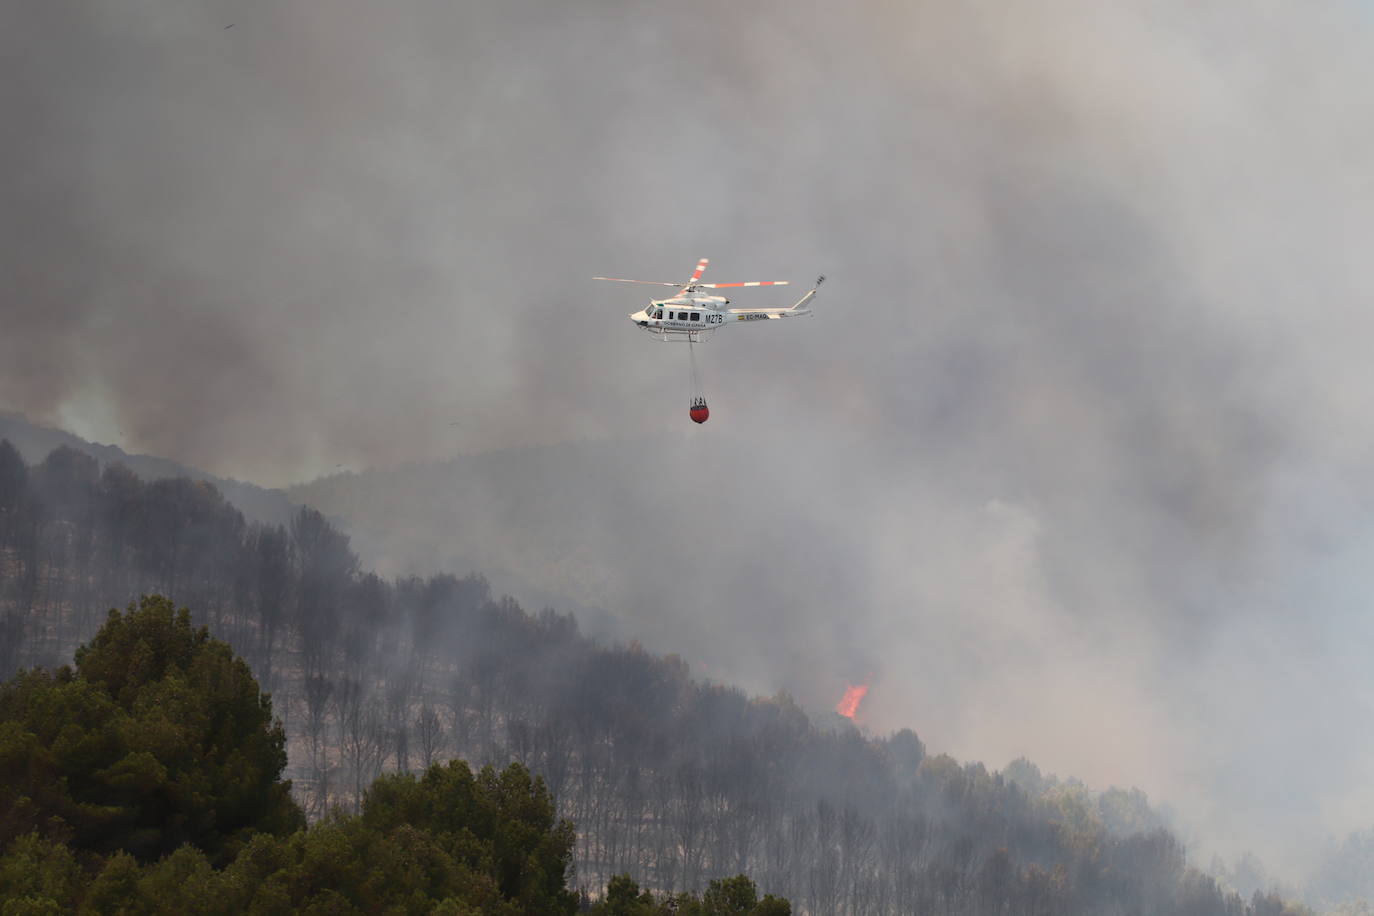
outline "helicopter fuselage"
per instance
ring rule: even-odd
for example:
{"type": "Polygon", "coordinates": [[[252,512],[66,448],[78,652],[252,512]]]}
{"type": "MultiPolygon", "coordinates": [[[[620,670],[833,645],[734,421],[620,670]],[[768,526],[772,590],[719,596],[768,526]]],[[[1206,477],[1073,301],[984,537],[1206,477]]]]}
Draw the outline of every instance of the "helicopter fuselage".
{"type": "Polygon", "coordinates": [[[664,341],[700,341],[708,334],[726,325],[787,317],[809,313],[810,309],[786,308],[758,309],[728,309],[729,299],[717,296],[679,296],[663,300],[651,300],[647,307],[629,316],[630,320],[642,329],[664,341]]]}

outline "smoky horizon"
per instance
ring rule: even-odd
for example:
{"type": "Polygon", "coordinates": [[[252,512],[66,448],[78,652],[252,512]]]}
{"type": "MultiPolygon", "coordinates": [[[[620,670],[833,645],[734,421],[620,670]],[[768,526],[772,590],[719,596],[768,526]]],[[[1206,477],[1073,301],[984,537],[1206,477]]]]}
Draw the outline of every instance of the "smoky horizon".
{"type": "Polygon", "coordinates": [[[932,750],[999,767],[1019,757],[1098,787],[1138,786],[1172,810],[1191,849],[1235,857],[1252,850],[1282,879],[1299,883],[1325,843],[1373,825],[1369,592],[1374,513],[1366,482],[1374,454],[1367,400],[1374,264],[1363,250],[1374,224],[1374,18],[1365,4],[1041,0],[1023,4],[704,4],[647,9],[614,0],[560,6],[403,0],[384,11],[355,0],[149,0],[117,9],[56,0],[23,6],[0,37],[1,211],[0,406],[85,437],[271,487],[344,520],[365,563],[385,574],[479,571],[544,600],[608,612],[654,653],[679,653],[706,676],[835,708],[849,687],[866,686],[859,718],[878,732],[912,727],[932,750]],[[704,256],[716,281],[788,279],[789,288],[729,291],[734,307],[787,307],[824,273],[812,318],[733,328],[696,347],[697,381],[682,347],[664,346],[625,321],[652,293],[592,277],[685,278],[704,256]],[[698,386],[711,407],[701,427],[686,414],[698,386]]]}

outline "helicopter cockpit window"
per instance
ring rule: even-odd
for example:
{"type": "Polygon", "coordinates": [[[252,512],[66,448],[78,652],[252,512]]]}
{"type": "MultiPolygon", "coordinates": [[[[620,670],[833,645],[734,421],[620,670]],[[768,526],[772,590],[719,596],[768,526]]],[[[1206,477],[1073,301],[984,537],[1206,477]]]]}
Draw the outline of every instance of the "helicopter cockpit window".
{"type": "Polygon", "coordinates": [[[691,312],[691,321],[696,322],[700,321],[700,312],[691,312]]]}
{"type": "Polygon", "coordinates": [[[663,315],[663,309],[657,309],[654,313],[654,319],[658,320],[662,319],[663,315]]]}

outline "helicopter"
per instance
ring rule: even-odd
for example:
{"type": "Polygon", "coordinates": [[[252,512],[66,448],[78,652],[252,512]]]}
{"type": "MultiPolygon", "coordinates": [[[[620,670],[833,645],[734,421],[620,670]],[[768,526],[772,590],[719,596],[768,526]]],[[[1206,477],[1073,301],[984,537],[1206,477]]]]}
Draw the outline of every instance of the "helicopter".
{"type": "Polygon", "coordinates": [[[813,288],[789,307],[744,309],[729,307],[730,299],[701,291],[715,289],[790,285],[785,281],[755,281],[731,283],[705,283],[699,282],[710,260],[702,257],[686,284],[607,277],[593,277],[598,280],[678,287],[678,292],[669,298],[651,301],[647,307],[628,316],[634,324],[664,342],[685,342],[689,344],[693,392],[688,414],[695,423],[705,423],[710,414],[701,388],[692,344],[709,338],[712,333],[727,325],[795,317],[813,314],[807,306],[826,277],[818,277],[813,288]]]}
{"type": "Polygon", "coordinates": [[[812,310],[806,307],[825,278],[818,277],[814,287],[790,307],[782,308],[729,308],[730,300],[723,296],[706,293],[701,290],[789,285],[789,281],[756,281],[729,283],[701,283],[700,279],[709,263],[709,259],[701,258],[687,283],[648,281],[609,277],[593,277],[597,280],[677,287],[679,292],[669,298],[651,301],[647,307],[628,316],[636,325],[664,342],[696,342],[708,339],[711,333],[727,325],[810,315],[812,310]]]}

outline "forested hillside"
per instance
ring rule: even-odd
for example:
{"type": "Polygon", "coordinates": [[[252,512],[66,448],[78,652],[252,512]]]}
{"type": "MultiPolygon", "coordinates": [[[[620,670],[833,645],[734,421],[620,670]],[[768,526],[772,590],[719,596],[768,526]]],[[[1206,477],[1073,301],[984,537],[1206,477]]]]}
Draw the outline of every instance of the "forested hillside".
{"type": "Polygon", "coordinates": [[[1115,789],[1097,794],[1079,784],[1046,778],[1024,760],[1000,772],[930,753],[910,730],[874,740],[842,722],[819,725],[785,695],[756,699],[728,686],[693,680],[683,659],[653,655],[639,646],[603,646],[581,634],[574,618],[549,610],[530,614],[474,577],[382,578],[361,569],[346,537],[313,510],[301,509],[287,526],[248,523],[211,485],[182,478],[144,482],[126,468],[61,447],[30,467],[8,442],[0,442],[0,674],[68,662],[76,645],[91,638],[110,607],[154,591],[173,596],[247,660],[284,721],[295,798],[312,820],[336,807],[357,811],[366,787],[385,771],[410,772],[453,757],[501,766],[514,761],[543,776],[562,814],[578,826],[573,854],[578,886],[597,889],[622,872],[657,890],[700,889],[711,879],[742,873],[811,914],[884,913],[1280,913],[1282,901],[1258,893],[1247,902],[1186,864],[1184,850],[1137,792],[1115,789]]]}
{"type": "MultiPolygon", "coordinates": [[[[418,777],[405,773],[382,775],[367,789],[358,815],[333,814],[309,827],[281,777],[286,762],[285,735],[247,666],[232,650],[162,596],[147,596],[123,613],[113,610],[91,642],[77,649],[73,667],[28,669],[0,687],[0,913],[17,916],[64,912],[137,914],[378,913],[512,916],[570,914],[579,908],[578,896],[567,886],[574,835],[571,823],[557,818],[548,788],[519,763],[474,774],[463,761],[435,764],[418,777]]],[[[629,900],[643,916],[789,916],[788,901],[759,895],[746,875],[714,883],[701,898],[681,894],[661,903],[651,896],[629,900]]],[[[634,884],[621,875],[604,896],[608,907],[634,884]]]]}
{"type": "Polygon", "coordinates": [[[86,441],[64,430],[41,426],[30,422],[21,415],[0,408],[0,439],[7,439],[27,462],[36,463],[61,445],[89,454],[103,464],[121,463],[145,480],[182,477],[210,482],[251,520],[285,524],[295,509],[283,491],[263,488],[247,482],[219,477],[168,459],[145,454],[130,454],[117,446],[86,441]]]}

